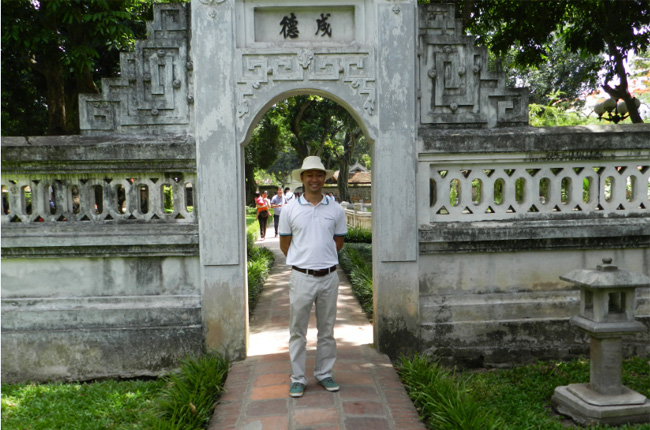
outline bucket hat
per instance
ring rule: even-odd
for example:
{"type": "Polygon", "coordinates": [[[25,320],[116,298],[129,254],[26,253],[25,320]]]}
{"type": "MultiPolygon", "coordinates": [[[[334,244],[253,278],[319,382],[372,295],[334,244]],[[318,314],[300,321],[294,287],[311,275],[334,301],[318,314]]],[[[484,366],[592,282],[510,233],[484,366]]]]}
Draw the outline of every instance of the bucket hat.
{"type": "Polygon", "coordinates": [[[330,179],[333,175],[334,172],[325,168],[319,156],[307,156],[303,161],[302,168],[298,169],[292,171],[292,178],[297,181],[301,183],[301,176],[302,172],[309,170],[320,170],[325,172],[326,174],[325,180],[330,179]]]}

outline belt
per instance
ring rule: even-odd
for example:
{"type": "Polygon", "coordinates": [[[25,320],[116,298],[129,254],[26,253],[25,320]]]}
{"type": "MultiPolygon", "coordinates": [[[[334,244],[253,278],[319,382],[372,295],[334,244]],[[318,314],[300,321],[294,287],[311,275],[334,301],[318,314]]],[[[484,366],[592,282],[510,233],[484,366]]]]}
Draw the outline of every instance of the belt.
{"type": "Polygon", "coordinates": [[[318,277],[321,277],[329,274],[332,272],[336,271],[337,267],[335,264],[334,266],[333,266],[329,268],[316,270],[310,269],[306,269],[300,268],[296,266],[292,266],[292,269],[306,274],[318,277]]]}

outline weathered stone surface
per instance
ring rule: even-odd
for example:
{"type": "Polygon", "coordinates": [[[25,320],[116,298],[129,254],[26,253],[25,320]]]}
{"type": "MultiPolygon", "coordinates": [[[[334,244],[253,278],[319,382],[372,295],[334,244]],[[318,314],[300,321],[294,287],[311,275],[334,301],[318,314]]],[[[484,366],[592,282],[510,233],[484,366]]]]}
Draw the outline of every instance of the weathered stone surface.
{"type": "Polygon", "coordinates": [[[119,78],[102,79],[102,94],[83,94],[79,96],[80,126],[82,134],[120,133],[155,134],[162,132],[173,133],[188,133],[192,126],[193,110],[192,59],[189,46],[189,5],[177,3],[155,4],[154,11],[154,19],[148,26],[148,39],[136,41],[135,52],[121,52],[120,57],[121,72],[119,78]]]}
{"type": "MultiPolygon", "coordinates": [[[[247,347],[246,261],[243,188],[243,149],[261,116],[275,101],[306,93],[331,98],[349,110],[373,146],[373,271],[375,294],[375,344],[393,356],[408,350],[424,351],[468,365],[509,365],[537,358],[563,358],[586,353],[586,339],[568,324],[577,307],[578,292],[558,279],[563,273],[593,265],[606,255],[624,263],[627,270],[650,273],[650,230],[647,185],[650,178],[649,125],[527,128],[526,92],[505,88],[504,74],[487,70],[485,52],[473,46],[472,38],[462,36],[451,3],[417,7],[415,0],[282,1],[280,9],[273,1],[195,0],[188,6],[157,3],[148,38],[122,57],[122,77],[104,82],[102,94],[80,97],[83,136],[2,138],[3,238],[3,379],[67,379],[150,374],[170,369],[181,354],[207,347],[225,350],[234,358],[244,358],[247,347]],[[302,38],[285,38],[278,18],[297,14],[302,38]],[[318,35],[313,20],[327,13],[333,36],[318,35]],[[39,330],[49,324],[61,330],[39,330]]],[[[639,333],[625,338],[623,354],[650,354],[648,335],[639,333]]],[[[639,289],[635,307],[639,322],[650,326],[650,288],[639,289]]]]}

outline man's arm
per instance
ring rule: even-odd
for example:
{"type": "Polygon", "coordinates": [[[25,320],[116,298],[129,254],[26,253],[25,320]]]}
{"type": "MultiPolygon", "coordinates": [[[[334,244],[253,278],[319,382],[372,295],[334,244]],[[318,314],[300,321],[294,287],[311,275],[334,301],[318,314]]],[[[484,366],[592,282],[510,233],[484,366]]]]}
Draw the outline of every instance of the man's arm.
{"type": "Polygon", "coordinates": [[[291,244],[292,236],[282,236],[281,234],[280,239],[280,248],[284,255],[287,256],[290,245],[291,244]]]}
{"type": "Polygon", "coordinates": [[[341,250],[344,244],[344,236],[334,236],[334,240],[336,244],[336,246],[337,252],[341,250]]]}

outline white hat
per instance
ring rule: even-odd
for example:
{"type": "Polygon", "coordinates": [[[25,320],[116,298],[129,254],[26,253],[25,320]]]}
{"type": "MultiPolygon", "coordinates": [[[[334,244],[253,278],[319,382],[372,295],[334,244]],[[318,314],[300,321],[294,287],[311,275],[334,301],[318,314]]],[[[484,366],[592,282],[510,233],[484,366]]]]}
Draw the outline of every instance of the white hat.
{"type": "Polygon", "coordinates": [[[303,161],[302,168],[298,169],[292,171],[292,178],[297,181],[301,182],[301,176],[302,172],[309,170],[320,170],[325,172],[326,174],[325,180],[330,179],[333,175],[334,172],[331,170],[327,170],[322,163],[320,157],[316,156],[307,156],[303,161]]]}

